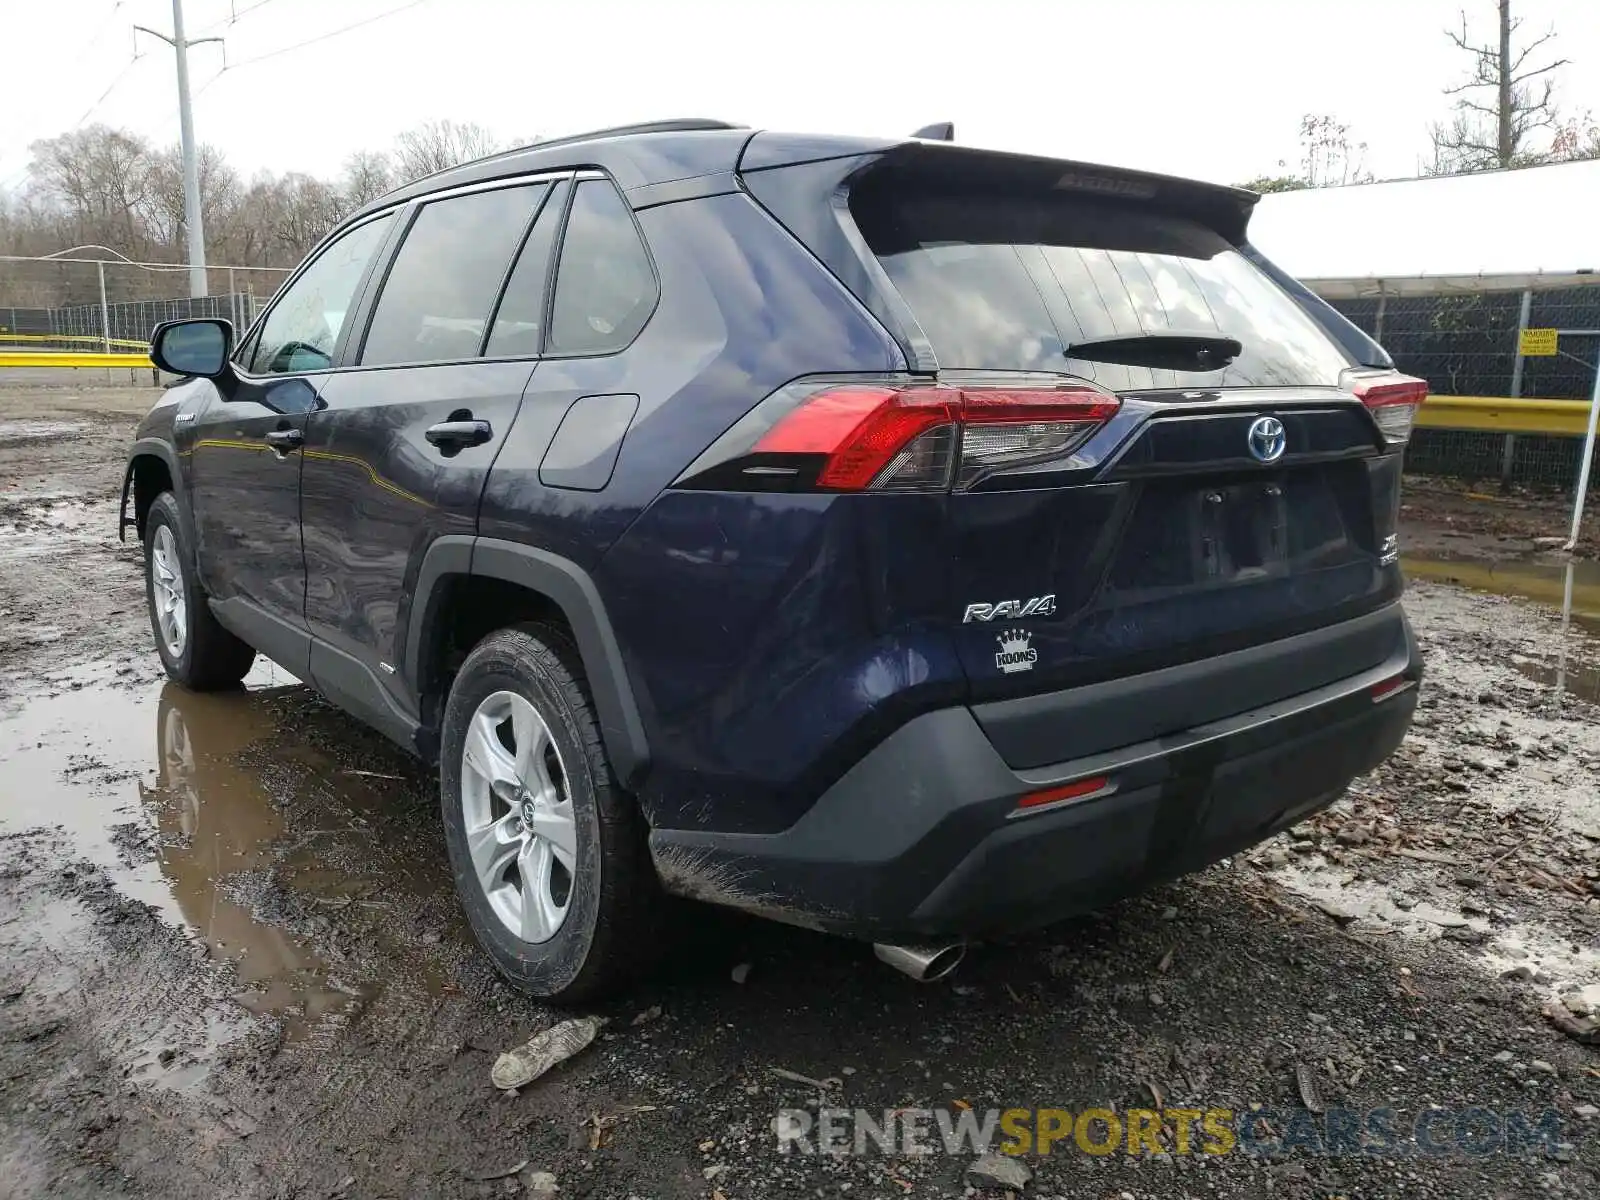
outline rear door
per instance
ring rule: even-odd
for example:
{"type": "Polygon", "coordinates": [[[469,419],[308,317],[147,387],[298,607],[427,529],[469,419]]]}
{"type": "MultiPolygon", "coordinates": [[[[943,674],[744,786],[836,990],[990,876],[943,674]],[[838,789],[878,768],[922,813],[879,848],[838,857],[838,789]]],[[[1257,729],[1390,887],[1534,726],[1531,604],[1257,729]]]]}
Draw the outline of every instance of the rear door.
{"type": "Polygon", "coordinates": [[[611,178],[588,172],[572,183],[551,291],[551,306],[541,363],[524,396],[515,439],[483,498],[480,534],[532,544],[591,568],[602,550],[637,514],[640,498],[611,484],[624,437],[639,410],[641,390],[661,383],[659,358],[627,352],[655,311],[661,293],[654,266],[636,218],[611,178]]]}
{"type": "MultiPolygon", "coordinates": [[[[956,485],[949,511],[955,599],[950,622],[977,701],[1014,697],[1151,670],[1264,642],[1370,611],[1398,594],[1399,578],[1380,544],[1392,521],[1389,495],[1373,481],[1387,447],[1370,415],[1340,381],[1354,364],[1327,333],[1208,222],[1179,210],[1116,197],[1114,189],[993,190],[975,184],[902,183],[889,173],[856,186],[850,212],[936,360],[940,381],[1082,379],[1121,398],[1118,414],[1072,455],[956,485]],[[1240,345],[1234,358],[1217,348],[1230,339],[1240,345]]],[[[1285,695],[1319,682],[1285,679],[1285,695]]],[[[1195,712],[1191,724],[1222,713],[1195,712]]]]}
{"type": "Polygon", "coordinates": [[[537,360],[548,255],[560,204],[561,179],[523,180],[419,201],[402,214],[404,233],[387,270],[374,280],[370,315],[347,354],[353,365],[329,380],[306,427],[300,509],[307,565],[305,615],[312,635],[311,671],[318,687],[404,740],[403,723],[415,716],[398,671],[411,600],[424,552],[439,536],[475,534],[483,483],[513,421],[537,360]]]}

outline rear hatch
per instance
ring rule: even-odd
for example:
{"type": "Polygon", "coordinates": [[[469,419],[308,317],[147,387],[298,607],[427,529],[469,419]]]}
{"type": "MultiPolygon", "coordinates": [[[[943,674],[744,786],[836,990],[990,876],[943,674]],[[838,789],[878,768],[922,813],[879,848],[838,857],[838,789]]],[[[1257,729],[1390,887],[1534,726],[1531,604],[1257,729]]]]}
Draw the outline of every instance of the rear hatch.
{"type": "MultiPolygon", "coordinates": [[[[953,459],[947,512],[950,565],[949,627],[981,715],[984,704],[1156,670],[1265,643],[1361,616],[1394,600],[1401,586],[1393,551],[1400,454],[1417,390],[1372,355],[1272,280],[1243,240],[1249,200],[1232,191],[1129,173],[943,147],[922,147],[840,165],[849,213],[834,211],[865,266],[840,265],[825,228],[793,219],[793,186],[761,178],[750,189],[822,256],[903,341],[909,362],[945,394],[968,397],[955,441],[936,448],[953,459]],[[1075,390],[1082,418],[983,427],[984,397],[1075,390]],[[1380,425],[1368,403],[1397,402],[1380,425]]],[[[1313,688],[1383,662],[1388,646],[1368,635],[1346,655],[1323,655],[1309,674],[1273,671],[1242,692],[1162,719],[1163,726],[1186,727],[1313,688]]],[[[1123,744],[1171,730],[1129,728],[1123,744]]],[[[828,171],[811,163],[801,171],[821,183],[828,171]]]]}

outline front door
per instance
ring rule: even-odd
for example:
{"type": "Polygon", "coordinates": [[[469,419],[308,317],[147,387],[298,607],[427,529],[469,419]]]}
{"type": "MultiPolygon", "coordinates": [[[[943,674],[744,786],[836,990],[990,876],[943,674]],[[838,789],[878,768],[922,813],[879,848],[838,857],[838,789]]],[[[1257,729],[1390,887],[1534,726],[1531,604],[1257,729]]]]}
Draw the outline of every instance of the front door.
{"type": "Polygon", "coordinates": [[[475,534],[480,497],[491,466],[511,427],[536,361],[545,274],[560,202],[551,202],[551,181],[522,182],[418,203],[373,304],[364,335],[345,350],[353,366],[329,379],[305,428],[301,510],[306,569],[306,620],[313,640],[310,674],[320,690],[403,742],[416,722],[414,703],[398,670],[419,568],[429,545],[441,536],[475,534]]]}
{"type": "Polygon", "coordinates": [[[257,330],[235,353],[233,376],[219,380],[212,398],[184,433],[185,470],[196,533],[199,574],[220,621],[291,671],[305,675],[309,642],[304,613],[305,568],[300,525],[300,479],[307,422],[329,380],[360,285],[387,233],[393,218],[385,216],[352,229],[324,248],[284,289],[257,330]]]}

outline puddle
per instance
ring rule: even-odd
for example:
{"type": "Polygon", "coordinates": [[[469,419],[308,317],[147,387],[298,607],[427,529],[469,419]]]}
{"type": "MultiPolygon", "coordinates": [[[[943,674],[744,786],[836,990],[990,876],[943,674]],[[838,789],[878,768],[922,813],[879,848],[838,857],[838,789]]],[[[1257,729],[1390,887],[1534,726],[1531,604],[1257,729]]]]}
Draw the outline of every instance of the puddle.
{"type": "Polygon", "coordinates": [[[1532,660],[1519,659],[1512,662],[1511,666],[1526,678],[1568,695],[1600,703],[1600,666],[1570,660],[1565,664],[1552,665],[1532,660]]]}
{"type": "Polygon", "coordinates": [[[30,441],[50,439],[62,439],[76,436],[89,428],[87,422],[46,421],[42,420],[16,420],[12,421],[0,421],[0,447],[20,445],[30,441]]]}
{"type": "MultiPolygon", "coordinates": [[[[1468,561],[1406,555],[1402,557],[1402,568],[1408,577],[1451,583],[1500,595],[1522,597],[1560,608],[1564,600],[1568,567],[1566,563],[1468,561]]],[[[1572,622],[1600,636],[1600,562],[1577,561],[1572,564],[1572,622]]]]}
{"type": "Polygon", "coordinates": [[[1547,686],[1558,709],[1566,696],[1600,703],[1600,666],[1573,653],[1584,643],[1570,634],[1573,624],[1592,635],[1600,635],[1600,562],[1573,560],[1553,563],[1464,561],[1424,556],[1404,556],[1401,566],[1409,577],[1445,582],[1498,595],[1528,599],[1563,610],[1559,655],[1553,663],[1521,658],[1509,664],[1526,678],[1547,686]]]}
{"type": "MultiPolygon", "coordinates": [[[[1272,871],[1273,877],[1287,889],[1311,901],[1332,903],[1355,918],[1357,930],[1369,934],[1396,933],[1425,943],[1448,937],[1451,930],[1470,931],[1484,940],[1480,951],[1470,958],[1480,969],[1495,977],[1513,968],[1526,967],[1533,973],[1533,985],[1550,1001],[1577,990],[1600,1012],[1600,949],[1581,946],[1532,921],[1503,927],[1478,914],[1466,915],[1456,909],[1454,896],[1448,905],[1429,900],[1421,874],[1406,889],[1355,876],[1315,855],[1304,861],[1293,861],[1272,871]]],[[[1490,908],[1501,905],[1499,899],[1480,900],[1490,908]]]]}
{"type": "MultiPolygon", "coordinates": [[[[0,831],[57,826],[71,836],[74,852],[98,864],[122,894],[151,906],[204,943],[211,957],[233,963],[244,1009],[289,1017],[288,1038],[317,1038],[331,1025],[348,1024],[381,987],[377,980],[350,978],[321,961],[297,932],[321,907],[363,902],[351,896],[379,885],[355,872],[332,869],[310,850],[285,844],[283,820],[272,799],[302,794],[307,785],[336,802],[319,808],[318,830],[299,830],[299,841],[372,839],[371,824],[361,813],[382,806],[365,782],[300,743],[273,715],[272,702],[302,688],[294,678],[262,659],[239,692],[198,695],[171,684],[119,686],[93,667],[58,673],[26,706],[0,719],[0,831]],[[310,771],[309,781],[277,769],[284,764],[310,771]],[[280,908],[303,915],[293,919],[275,925],[280,908]]],[[[390,895],[395,885],[386,872],[382,887],[390,895]]]]}
{"type": "Polygon", "coordinates": [[[77,497],[0,494],[0,559],[37,557],[58,552],[66,545],[111,544],[115,541],[115,516],[107,501],[87,502],[77,497]]]}

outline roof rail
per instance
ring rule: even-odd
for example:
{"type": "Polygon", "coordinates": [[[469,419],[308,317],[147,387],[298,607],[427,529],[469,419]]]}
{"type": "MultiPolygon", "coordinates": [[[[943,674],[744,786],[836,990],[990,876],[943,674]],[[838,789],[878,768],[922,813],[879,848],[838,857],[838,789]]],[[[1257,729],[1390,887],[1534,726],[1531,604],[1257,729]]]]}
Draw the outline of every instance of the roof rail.
{"type": "Polygon", "coordinates": [[[525,152],[607,138],[644,134],[678,132],[733,130],[748,127],[708,118],[676,118],[600,129],[514,147],[449,167],[421,178],[427,179],[461,167],[482,164],[525,152]]]}

